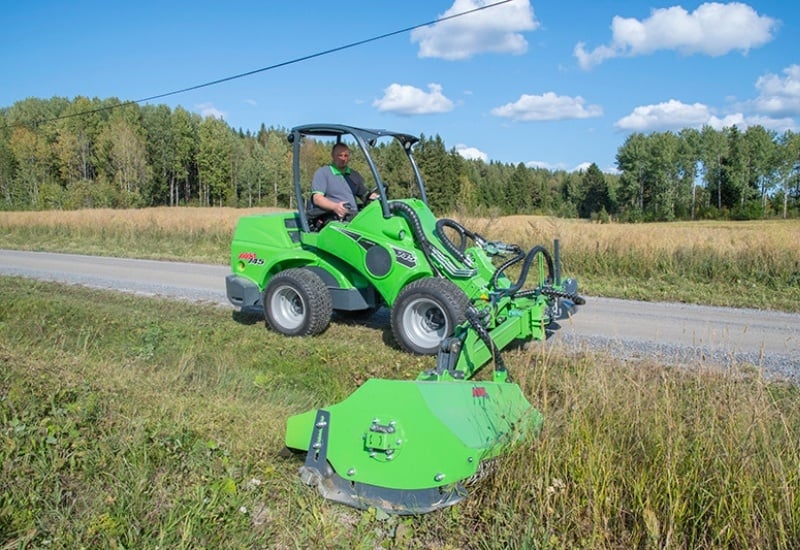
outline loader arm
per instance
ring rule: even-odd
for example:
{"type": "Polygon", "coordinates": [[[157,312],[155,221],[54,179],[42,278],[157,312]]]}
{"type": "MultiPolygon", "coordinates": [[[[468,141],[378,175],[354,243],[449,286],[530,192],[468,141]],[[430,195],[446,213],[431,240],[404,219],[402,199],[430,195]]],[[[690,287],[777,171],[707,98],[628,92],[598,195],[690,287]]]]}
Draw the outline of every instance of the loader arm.
{"type": "Polygon", "coordinates": [[[492,328],[485,326],[481,319],[486,317],[473,307],[467,314],[467,322],[460,326],[454,336],[444,340],[438,355],[436,367],[420,374],[416,380],[439,381],[458,381],[469,380],[482,368],[494,360],[493,381],[498,382],[509,382],[509,376],[500,352],[515,340],[544,340],[546,336],[546,327],[550,320],[548,316],[548,303],[543,294],[533,300],[528,299],[525,307],[517,307],[513,304],[501,321],[492,328]]]}

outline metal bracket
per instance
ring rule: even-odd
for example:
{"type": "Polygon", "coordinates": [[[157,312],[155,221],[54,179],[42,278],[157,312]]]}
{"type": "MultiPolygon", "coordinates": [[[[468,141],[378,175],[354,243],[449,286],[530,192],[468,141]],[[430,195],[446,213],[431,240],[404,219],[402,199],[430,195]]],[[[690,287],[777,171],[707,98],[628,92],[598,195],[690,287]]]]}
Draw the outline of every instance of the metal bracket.
{"type": "Polygon", "coordinates": [[[323,409],[318,409],[304,464],[300,471],[302,481],[308,485],[316,485],[324,478],[328,475],[327,449],[330,417],[330,412],[323,409]]]}
{"type": "Polygon", "coordinates": [[[448,337],[441,342],[437,357],[437,362],[435,367],[423,373],[425,377],[441,380],[445,377],[446,372],[450,379],[459,380],[464,378],[464,374],[456,369],[463,343],[462,339],[458,337],[448,337]]]}

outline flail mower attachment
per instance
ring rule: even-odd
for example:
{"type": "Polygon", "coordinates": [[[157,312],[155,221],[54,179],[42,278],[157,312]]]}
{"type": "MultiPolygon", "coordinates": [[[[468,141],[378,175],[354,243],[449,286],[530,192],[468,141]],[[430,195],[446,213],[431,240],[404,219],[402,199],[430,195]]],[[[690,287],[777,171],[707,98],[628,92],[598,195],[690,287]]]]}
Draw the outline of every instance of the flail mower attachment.
{"type": "Polygon", "coordinates": [[[373,507],[394,514],[421,514],[454,504],[467,495],[463,482],[479,473],[483,462],[500,454],[506,446],[522,436],[540,429],[543,417],[526,400],[518,385],[504,382],[443,382],[370,379],[342,402],[326,408],[291,417],[288,422],[286,443],[289,448],[309,449],[300,473],[304,483],[316,486],[324,498],[362,509],[373,507]]]}
{"type": "Polygon", "coordinates": [[[441,344],[436,367],[422,372],[415,381],[369,379],[341,403],[290,417],[287,422],[286,447],[308,451],[300,472],[304,483],[316,486],[324,498],[362,509],[372,507],[394,514],[421,514],[457,503],[466,496],[465,483],[480,473],[486,461],[499,455],[517,440],[540,432],[543,416],[527,401],[518,385],[511,382],[499,350],[521,335],[540,334],[546,299],[542,295],[519,310],[511,310],[503,322],[489,330],[481,324],[481,316],[472,306],[467,315],[468,321],[441,344]],[[471,381],[473,374],[485,364],[494,360],[492,381],[471,381]]]}

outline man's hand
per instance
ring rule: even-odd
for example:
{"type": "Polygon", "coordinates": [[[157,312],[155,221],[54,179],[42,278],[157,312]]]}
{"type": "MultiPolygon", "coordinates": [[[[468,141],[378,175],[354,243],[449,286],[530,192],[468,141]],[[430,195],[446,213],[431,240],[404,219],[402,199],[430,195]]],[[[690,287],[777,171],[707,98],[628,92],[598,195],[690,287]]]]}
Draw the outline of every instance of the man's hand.
{"type": "Polygon", "coordinates": [[[339,203],[333,203],[334,205],[333,211],[339,219],[343,218],[348,215],[350,211],[348,203],[341,202],[339,203]]]}
{"type": "Polygon", "coordinates": [[[350,210],[348,203],[342,202],[335,202],[320,194],[315,193],[312,197],[312,200],[315,205],[323,209],[333,212],[337,217],[341,219],[345,217],[349,214],[350,210]]]}

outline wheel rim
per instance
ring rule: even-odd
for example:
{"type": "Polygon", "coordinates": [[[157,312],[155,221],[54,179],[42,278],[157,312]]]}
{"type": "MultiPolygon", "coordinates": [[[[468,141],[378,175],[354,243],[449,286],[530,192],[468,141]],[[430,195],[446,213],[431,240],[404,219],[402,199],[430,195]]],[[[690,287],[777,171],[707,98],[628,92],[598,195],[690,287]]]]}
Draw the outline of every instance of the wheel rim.
{"type": "Polygon", "coordinates": [[[288,286],[281,286],[274,292],[270,301],[270,310],[274,321],[287,330],[293,330],[298,328],[303,323],[306,313],[306,309],[305,304],[301,296],[292,288],[288,286]]]}
{"type": "Polygon", "coordinates": [[[428,349],[435,348],[450,332],[449,321],[445,313],[439,304],[431,299],[420,298],[411,302],[403,313],[403,326],[408,339],[416,346],[428,349]]]}

